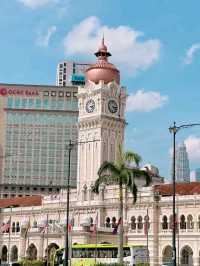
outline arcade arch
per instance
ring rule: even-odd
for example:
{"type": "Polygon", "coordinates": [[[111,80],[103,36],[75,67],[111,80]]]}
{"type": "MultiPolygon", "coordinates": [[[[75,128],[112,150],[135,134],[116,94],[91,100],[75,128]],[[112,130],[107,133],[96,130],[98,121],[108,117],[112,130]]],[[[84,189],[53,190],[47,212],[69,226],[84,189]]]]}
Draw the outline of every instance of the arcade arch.
{"type": "Polygon", "coordinates": [[[27,259],[34,260],[38,259],[37,258],[37,250],[36,246],[32,243],[31,243],[28,248],[26,252],[27,259]]]}
{"type": "Polygon", "coordinates": [[[6,245],[5,244],[2,248],[1,253],[1,261],[3,262],[7,262],[8,258],[8,249],[6,245]]]}
{"type": "Polygon", "coordinates": [[[162,257],[162,264],[170,264],[172,261],[172,252],[173,254],[172,249],[172,247],[170,245],[166,246],[163,250],[162,257]]]}
{"type": "Polygon", "coordinates": [[[11,252],[11,262],[16,262],[18,259],[18,249],[16,245],[14,245],[13,247],[12,245],[11,252]]]}
{"type": "Polygon", "coordinates": [[[184,246],[181,250],[180,257],[180,265],[183,266],[193,266],[193,251],[191,247],[187,245],[188,246],[184,246]]]}
{"type": "Polygon", "coordinates": [[[47,249],[45,251],[46,256],[48,256],[48,262],[51,264],[53,261],[54,255],[57,249],[59,249],[59,247],[56,243],[53,243],[49,244],[47,249]],[[48,253],[47,251],[48,249],[48,253]]]}

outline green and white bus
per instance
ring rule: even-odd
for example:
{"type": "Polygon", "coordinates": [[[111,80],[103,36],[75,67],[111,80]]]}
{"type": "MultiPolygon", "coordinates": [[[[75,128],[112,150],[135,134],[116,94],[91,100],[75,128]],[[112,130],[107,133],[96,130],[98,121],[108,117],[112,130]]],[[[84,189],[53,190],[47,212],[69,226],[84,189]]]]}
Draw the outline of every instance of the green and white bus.
{"type": "MultiPolygon", "coordinates": [[[[105,263],[113,263],[117,262],[118,249],[117,245],[107,244],[73,244],[71,252],[71,266],[89,266],[93,265],[98,262],[105,263]]],[[[124,246],[124,262],[128,265],[138,264],[142,264],[147,265],[148,261],[148,255],[147,248],[144,246],[126,245],[128,246],[124,246]]],[[[64,266],[64,248],[58,249],[55,253],[53,262],[53,266],[64,266]]]]}

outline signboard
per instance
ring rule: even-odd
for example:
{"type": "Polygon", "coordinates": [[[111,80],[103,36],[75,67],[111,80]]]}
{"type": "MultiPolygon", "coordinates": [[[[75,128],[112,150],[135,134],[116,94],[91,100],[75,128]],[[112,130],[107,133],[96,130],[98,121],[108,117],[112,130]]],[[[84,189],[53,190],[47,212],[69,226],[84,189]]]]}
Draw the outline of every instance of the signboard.
{"type": "Polygon", "coordinates": [[[30,89],[8,88],[4,88],[0,87],[0,96],[28,96],[30,97],[35,96],[39,96],[39,91],[37,90],[30,89]]]}

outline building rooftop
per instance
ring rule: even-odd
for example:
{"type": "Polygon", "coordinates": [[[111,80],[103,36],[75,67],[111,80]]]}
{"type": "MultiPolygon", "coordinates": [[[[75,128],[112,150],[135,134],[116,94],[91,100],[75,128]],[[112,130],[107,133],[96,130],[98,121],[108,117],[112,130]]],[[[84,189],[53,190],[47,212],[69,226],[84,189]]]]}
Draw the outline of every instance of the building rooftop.
{"type": "MultiPolygon", "coordinates": [[[[188,183],[177,183],[176,186],[176,194],[181,195],[189,195],[200,194],[200,182],[192,182],[188,183]]],[[[163,196],[172,196],[173,192],[173,188],[172,184],[163,184],[159,185],[155,185],[154,187],[154,191],[158,192],[163,196]]]]}
{"type": "Polygon", "coordinates": [[[17,197],[4,199],[0,199],[0,208],[17,207],[23,207],[34,206],[38,206],[42,205],[42,196],[28,196],[26,197],[17,197]]]}

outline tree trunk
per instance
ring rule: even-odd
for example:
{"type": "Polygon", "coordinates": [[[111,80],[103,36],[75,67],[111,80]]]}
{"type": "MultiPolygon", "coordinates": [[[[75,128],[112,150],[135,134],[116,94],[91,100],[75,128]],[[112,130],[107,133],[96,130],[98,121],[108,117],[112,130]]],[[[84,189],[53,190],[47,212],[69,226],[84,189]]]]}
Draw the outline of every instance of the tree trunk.
{"type": "Polygon", "coordinates": [[[118,261],[121,265],[123,262],[123,190],[122,181],[120,177],[119,188],[119,217],[118,217],[120,220],[119,228],[119,232],[118,237],[119,237],[118,242],[119,240],[118,245],[118,261]]]}

